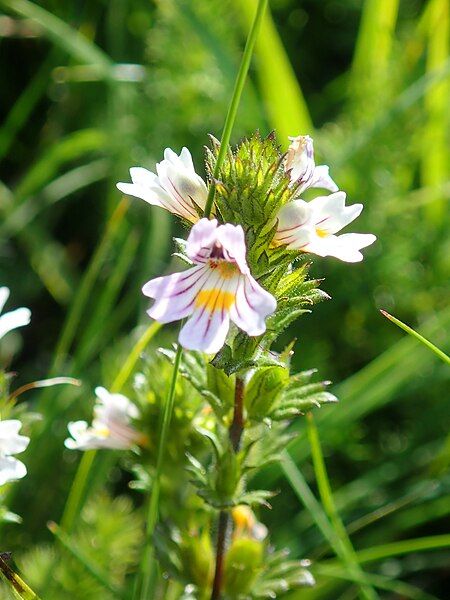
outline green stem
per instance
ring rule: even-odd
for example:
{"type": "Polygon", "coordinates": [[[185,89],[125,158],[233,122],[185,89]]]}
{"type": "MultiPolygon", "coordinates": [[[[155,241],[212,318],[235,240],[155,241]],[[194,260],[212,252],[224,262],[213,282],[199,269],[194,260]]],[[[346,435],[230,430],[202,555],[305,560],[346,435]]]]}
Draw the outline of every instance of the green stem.
{"type": "Polygon", "coordinates": [[[74,479],[72,483],[67,501],[65,505],[61,521],[61,529],[67,533],[71,533],[80,509],[87,486],[92,468],[97,454],[95,449],[84,452],[79,465],[74,479]]]}
{"type": "MultiPolygon", "coordinates": [[[[215,571],[212,589],[211,600],[219,600],[221,596],[221,592],[223,584],[223,570],[224,564],[227,533],[229,521],[229,513],[225,510],[221,510],[219,514],[218,523],[216,551],[216,560],[215,571]]],[[[244,402],[245,384],[242,376],[236,376],[234,400],[234,406],[233,419],[229,429],[229,436],[233,452],[238,453],[240,448],[245,425],[244,420],[244,402]]]]}
{"type": "Polygon", "coordinates": [[[232,97],[229,106],[222,134],[219,152],[216,161],[213,176],[209,190],[204,212],[204,217],[209,218],[213,204],[216,186],[215,182],[219,175],[222,164],[227,152],[230,140],[232,130],[236,117],[237,111],[249,68],[256,40],[259,30],[264,12],[269,0],[259,0],[252,26],[247,39],[239,70],[235,83],[232,97]]]}
{"type": "Polygon", "coordinates": [[[308,413],[306,417],[308,438],[310,444],[316,478],[320,496],[326,513],[335,532],[340,539],[344,559],[349,572],[354,575],[357,579],[364,582],[360,586],[361,596],[367,600],[373,600],[378,597],[375,591],[370,585],[365,578],[365,574],[358,563],[355,552],[349,537],[337,511],[327,473],[317,429],[312,413],[308,413]]]}
{"type": "Polygon", "coordinates": [[[158,518],[159,498],[160,494],[161,478],[169,429],[173,410],[177,378],[183,351],[181,345],[178,345],[173,368],[172,378],[166,401],[164,407],[160,432],[155,476],[153,482],[147,518],[146,533],[147,540],[141,563],[141,575],[142,583],[140,596],[141,600],[146,600],[151,596],[149,595],[153,574],[153,553],[152,538],[158,518]]]}
{"type": "Polygon", "coordinates": [[[402,329],[407,333],[418,340],[424,345],[430,349],[442,360],[446,363],[450,365],[450,357],[431,342],[413,329],[395,317],[384,310],[380,310],[381,314],[402,329]]]}

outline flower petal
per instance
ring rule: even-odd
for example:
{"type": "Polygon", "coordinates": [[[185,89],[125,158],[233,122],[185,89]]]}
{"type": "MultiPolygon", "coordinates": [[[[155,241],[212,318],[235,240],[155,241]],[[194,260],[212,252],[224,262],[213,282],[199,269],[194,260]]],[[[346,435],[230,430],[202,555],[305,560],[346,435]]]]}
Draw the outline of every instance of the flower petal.
{"type": "Polygon", "coordinates": [[[130,169],[130,174],[133,184],[119,182],[115,186],[123,193],[142,199],[152,205],[163,208],[174,214],[184,216],[184,209],[180,207],[178,201],[171,196],[160,184],[158,177],[153,173],[142,167],[134,167],[130,169]]]}
{"type": "Polygon", "coordinates": [[[178,203],[181,211],[189,215],[189,220],[194,219],[193,223],[198,220],[198,215],[193,205],[192,201],[201,208],[203,209],[206,203],[207,193],[206,183],[195,173],[190,172],[177,157],[177,164],[171,161],[165,160],[157,164],[156,167],[160,184],[178,203]]]}
{"type": "Polygon", "coordinates": [[[193,226],[187,239],[186,252],[189,258],[195,262],[199,263],[203,263],[207,261],[209,257],[217,235],[218,223],[216,219],[210,220],[206,218],[202,218],[193,226]]]}
{"type": "Polygon", "coordinates": [[[349,233],[338,236],[332,235],[322,238],[318,237],[312,242],[305,247],[305,251],[313,253],[323,257],[328,256],[332,256],[346,262],[359,262],[364,259],[360,250],[370,245],[376,241],[376,236],[371,234],[365,234],[349,233]]]}
{"type": "Polygon", "coordinates": [[[7,333],[19,327],[29,324],[31,316],[31,311],[27,308],[19,308],[15,310],[4,314],[0,316],[0,339],[4,337],[7,333]]]}
{"type": "Polygon", "coordinates": [[[193,312],[195,303],[195,299],[199,291],[212,277],[216,278],[219,276],[214,274],[211,268],[207,265],[200,265],[181,273],[177,273],[167,276],[154,279],[148,282],[143,286],[143,292],[145,295],[156,299],[152,307],[147,311],[150,317],[162,323],[167,323],[184,318],[193,312]]]}
{"type": "Polygon", "coordinates": [[[246,260],[246,248],[244,231],[240,225],[236,226],[228,223],[217,228],[217,241],[222,245],[225,259],[230,262],[235,262],[238,266],[242,274],[246,274],[250,272],[246,260]]]}
{"type": "Polygon", "coordinates": [[[10,294],[10,290],[6,286],[2,286],[1,288],[0,286],[0,313],[1,313],[4,307],[4,306],[8,299],[10,294]]]}
{"type": "Polygon", "coordinates": [[[124,421],[128,423],[129,418],[139,418],[139,410],[126,396],[116,393],[111,393],[103,387],[95,387],[95,393],[99,401],[97,403],[94,408],[94,413],[96,416],[101,415],[124,421]]]}
{"type": "Polygon", "coordinates": [[[30,439],[25,436],[19,435],[19,431],[23,424],[18,420],[12,419],[14,420],[6,420],[0,421],[0,455],[10,455],[23,452],[28,446],[30,439]]]}
{"type": "Polygon", "coordinates": [[[313,175],[315,167],[314,156],[313,141],[310,136],[297,136],[288,138],[291,142],[286,156],[285,165],[285,171],[290,175],[291,185],[296,184],[300,185],[299,192],[309,187],[311,179],[313,175]]]}
{"type": "Polygon", "coordinates": [[[23,478],[27,474],[27,470],[24,464],[20,461],[12,457],[9,456],[5,457],[0,457],[0,487],[6,483],[17,480],[23,478]]]}
{"type": "Polygon", "coordinates": [[[274,238],[274,242],[281,245],[287,245],[293,249],[303,249],[306,244],[312,239],[311,230],[311,213],[310,204],[302,200],[296,200],[283,206],[278,215],[278,224],[277,231],[274,238]]]}
{"type": "Polygon", "coordinates": [[[338,191],[338,187],[329,174],[329,167],[326,165],[320,165],[315,167],[314,171],[309,187],[314,188],[321,188],[329,190],[332,192],[338,191]]]}
{"type": "Polygon", "coordinates": [[[309,206],[312,212],[312,219],[315,227],[329,234],[333,234],[339,231],[359,216],[363,208],[363,204],[356,204],[346,207],[345,205],[346,193],[339,191],[326,196],[320,196],[309,202],[309,206]]]}
{"type": "Polygon", "coordinates": [[[265,318],[276,310],[277,303],[274,297],[260,286],[253,277],[249,275],[240,278],[240,280],[236,295],[236,300],[230,312],[230,316],[233,322],[250,336],[254,336],[261,335],[266,329],[265,318]]]}
{"type": "Polygon", "coordinates": [[[197,308],[193,314],[180,331],[179,341],[182,346],[187,349],[200,351],[211,354],[216,353],[223,347],[229,329],[230,319],[228,311],[214,310],[211,312],[205,308],[197,308]]]}
{"type": "Polygon", "coordinates": [[[88,442],[88,437],[86,434],[88,429],[88,425],[86,421],[78,421],[74,422],[68,422],[68,428],[69,432],[72,437],[66,438],[64,445],[69,449],[88,449],[83,446],[83,442],[88,442]]]}
{"type": "Polygon", "coordinates": [[[193,163],[192,157],[190,151],[185,147],[183,147],[179,156],[179,159],[185,168],[190,171],[194,173],[195,173],[195,169],[193,163]]]}

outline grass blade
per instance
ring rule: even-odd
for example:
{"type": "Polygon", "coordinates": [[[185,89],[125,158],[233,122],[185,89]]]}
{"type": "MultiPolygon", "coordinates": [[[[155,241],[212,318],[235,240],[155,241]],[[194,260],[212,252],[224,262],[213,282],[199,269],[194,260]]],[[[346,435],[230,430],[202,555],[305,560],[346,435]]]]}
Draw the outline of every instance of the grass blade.
{"type": "Polygon", "coordinates": [[[423,336],[407,325],[395,317],[384,310],[380,310],[381,314],[402,329],[411,336],[418,340],[424,345],[431,350],[442,360],[446,363],[450,365],[450,357],[437,347],[431,342],[423,336]]]}
{"type": "Polygon", "coordinates": [[[360,590],[363,597],[371,600],[378,597],[375,591],[368,583],[365,578],[365,575],[358,563],[355,552],[349,537],[337,511],[330,485],[317,429],[312,413],[308,413],[306,417],[307,421],[307,432],[310,445],[316,479],[322,503],[331,525],[340,541],[340,545],[343,553],[342,557],[347,567],[349,573],[355,576],[362,584],[360,590]]]}
{"type": "Polygon", "coordinates": [[[415,539],[405,540],[371,547],[367,549],[356,551],[357,558],[360,563],[368,563],[377,561],[394,556],[403,555],[418,552],[450,548],[450,534],[445,534],[441,535],[432,536],[415,539]]]}
{"type": "MultiPolygon", "coordinates": [[[[256,44],[256,54],[258,58],[258,74],[259,85],[271,126],[276,130],[278,138],[283,142],[287,143],[288,136],[313,131],[313,126],[307,105],[288,56],[276,28],[269,9],[265,13],[261,27],[261,34],[256,44]],[[280,90],[284,91],[280,95],[280,90]]],[[[247,27],[253,17],[257,3],[256,0],[249,0],[243,3],[237,0],[235,3],[239,12],[244,16],[247,27]]]]}
{"type": "Polygon", "coordinates": [[[252,15],[251,27],[248,36],[233,90],[222,133],[220,147],[214,169],[213,179],[210,183],[208,194],[203,216],[209,218],[213,204],[215,191],[215,180],[219,175],[222,163],[227,153],[232,131],[236,117],[242,93],[246,80],[251,61],[256,40],[257,40],[263,16],[269,0],[259,0],[256,6],[256,10],[252,15]]]}
{"type": "MultiPolygon", "coordinates": [[[[376,574],[370,574],[366,573],[365,578],[371,585],[381,590],[392,592],[403,598],[409,598],[412,600],[438,600],[438,598],[414,586],[399,580],[394,580],[389,577],[376,574]]],[[[356,583],[362,583],[361,579],[356,578],[345,571],[340,567],[335,567],[323,564],[314,564],[311,571],[319,576],[342,579],[352,581],[356,583]]]]}
{"type": "Polygon", "coordinates": [[[374,78],[379,81],[383,76],[387,68],[393,43],[399,5],[399,0],[366,0],[363,7],[362,16],[357,38],[351,73],[351,89],[361,89],[361,81],[373,82],[374,78]]]}
{"type": "MultiPolygon", "coordinates": [[[[128,200],[123,199],[112,214],[106,227],[105,232],[94,254],[73,302],[56,349],[53,364],[50,372],[53,374],[58,372],[62,367],[75,335],[77,327],[90,294],[106,255],[117,233],[128,208],[129,204],[128,200]]],[[[40,404],[45,404],[42,400],[40,404]]]]}
{"type": "MultiPolygon", "coordinates": [[[[441,81],[426,92],[424,99],[424,106],[426,114],[421,146],[421,178],[423,186],[438,187],[448,181],[448,155],[447,134],[449,123],[448,101],[450,90],[448,78],[441,81]]],[[[449,55],[450,16],[448,0],[431,0],[426,8],[425,17],[425,23],[427,43],[426,66],[426,73],[432,73],[438,71],[445,63],[449,55]]],[[[445,213],[445,200],[441,197],[426,206],[425,212],[431,222],[435,225],[442,223],[445,213]]]]}

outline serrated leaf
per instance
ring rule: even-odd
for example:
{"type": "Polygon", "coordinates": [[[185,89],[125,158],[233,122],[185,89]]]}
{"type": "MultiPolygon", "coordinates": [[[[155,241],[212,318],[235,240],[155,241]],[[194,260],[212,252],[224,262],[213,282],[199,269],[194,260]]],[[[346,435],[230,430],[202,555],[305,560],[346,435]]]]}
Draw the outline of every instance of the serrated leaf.
{"type": "Polygon", "coordinates": [[[250,506],[264,506],[268,508],[272,508],[268,501],[268,499],[274,497],[278,493],[266,490],[257,490],[244,493],[238,496],[235,500],[238,506],[242,504],[250,506]]]}

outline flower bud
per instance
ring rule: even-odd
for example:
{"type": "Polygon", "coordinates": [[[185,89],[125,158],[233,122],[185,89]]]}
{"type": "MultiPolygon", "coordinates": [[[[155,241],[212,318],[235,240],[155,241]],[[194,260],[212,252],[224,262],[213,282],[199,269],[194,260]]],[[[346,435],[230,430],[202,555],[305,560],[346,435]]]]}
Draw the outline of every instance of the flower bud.
{"type": "Polygon", "coordinates": [[[247,538],[241,538],[233,542],[227,554],[225,564],[225,583],[224,587],[227,594],[233,598],[238,597],[251,591],[254,581],[262,566],[263,560],[264,546],[262,542],[247,538]]]}

